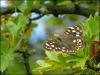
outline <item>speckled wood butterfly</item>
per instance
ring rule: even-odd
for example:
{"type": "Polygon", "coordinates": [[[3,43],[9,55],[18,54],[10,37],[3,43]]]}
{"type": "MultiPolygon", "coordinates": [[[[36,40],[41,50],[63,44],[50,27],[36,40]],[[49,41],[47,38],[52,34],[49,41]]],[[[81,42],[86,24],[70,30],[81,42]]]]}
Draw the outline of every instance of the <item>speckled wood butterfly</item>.
{"type": "Polygon", "coordinates": [[[83,48],[83,44],[82,33],[82,29],[81,25],[73,25],[75,26],[70,26],[65,29],[64,32],[61,33],[63,34],[59,34],[59,37],[52,39],[53,38],[48,39],[48,41],[44,44],[44,48],[48,50],[62,51],[63,52],[70,54],[75,54],[75,52],[81,48],[83,48]]]}

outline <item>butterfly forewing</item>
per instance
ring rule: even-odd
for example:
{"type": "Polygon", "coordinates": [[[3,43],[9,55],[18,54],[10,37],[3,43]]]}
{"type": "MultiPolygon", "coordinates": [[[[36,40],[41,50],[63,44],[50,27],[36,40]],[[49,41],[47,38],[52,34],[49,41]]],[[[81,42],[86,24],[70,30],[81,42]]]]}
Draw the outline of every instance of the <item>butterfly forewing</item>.
{"type": "Polygon", "coordinates": [[[59,34],[60,36],[54,39],[52,39],[52,38],[47,41],[44,45],[44,49],[45,48],[48,50],[52,50],[65,52],[69,54],[75,54],[75,52],[81,48],[83,48],[82,34],[82,29],[80,25],[75,25],[73,26],[67,27],[62,34],[59,34]]]}

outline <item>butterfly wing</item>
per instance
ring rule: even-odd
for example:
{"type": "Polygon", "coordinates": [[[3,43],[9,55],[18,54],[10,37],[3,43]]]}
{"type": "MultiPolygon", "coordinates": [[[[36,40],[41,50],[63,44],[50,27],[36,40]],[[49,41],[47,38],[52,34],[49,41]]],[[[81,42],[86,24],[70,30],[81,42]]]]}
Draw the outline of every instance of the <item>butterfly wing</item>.
{"type": "Polygon", "coordinates": [[[58,34],[61,36],[59,37],[58,37],[55,39],[50,39],[44,44],[44,48],[49,49],[47,50],[51,50],[62,51],[70,54],[74,54],[76,51],[77,50],[83,47],[82,44],[83,46],[82,37],[82,29],[80,25],[74,25],[76,26],[71,26],[66,28],[64,32],[62,34],[58,34]]]}

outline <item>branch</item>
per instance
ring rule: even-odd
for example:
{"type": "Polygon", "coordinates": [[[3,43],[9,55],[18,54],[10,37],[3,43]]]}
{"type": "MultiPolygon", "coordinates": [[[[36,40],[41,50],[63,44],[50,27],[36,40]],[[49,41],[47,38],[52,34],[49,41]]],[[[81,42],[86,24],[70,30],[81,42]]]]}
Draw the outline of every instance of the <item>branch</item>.
{"type": "MultiPolygon", "coordinates": [[[[49,10],[54,14],[73,14],[82,15],[88,17],[91,15],[89,14],[94,15],[95,13],[97,8],[95,9],[88,8],[82,7],[76,4],[74,4],[73,8],[70,8],[64,5],[62,6],[46,6],[48,10],[49,10]]],[[[98,13],[100,11],[99,9],[98,13]]]]}
{"type": "MultiPolygon", "coordinates": [[[[73,7],[71,8],[67,7],[69,6],[63,5],[47,5],[41,6],[39,5],[35,7],[30,11],[33,12],[44,14],[52,14],[56,15],[63,14],[73,14],[82,15],[88,17],[91,13],[93,16],[96,11],[96,9],[94,9],[82,7],[78,5],[73,3],[73,7]],[[44,11],[43,13],[43,10],[39,10],[43,7],[48,11],[44,11]]],[[[15,8],[13,7],[14,8],[9,7],[7,8],[1,8],[5,10],[1,10],[1,11],[0,15],[4,15],[10,13],[10,14],[15,12],[15,8]]],[[[18,10],[17,8],[17,12],[21,12],[18,10]]],[[[99,9],[98,12],[100,11],[99,9]]]]}
{"type": "Polygon", "coordinates": [[[14,52],[16,53],[18,53],[22,54],[23,60],[25,66],[26,72],[27,74],[25,75],[32,75],[32,72],[30,68],[29,62],[29,58],[30,54],[27,52],[23,52],[18,50],[16,51],[14,52]]]}
{"type": "Polygon", "coordinates": [[[27,73],[27,75],[32,75],[32,74],[29,63],[29,54],[27,52],[23,52],[23,57],[24,63],[27,73]]]}

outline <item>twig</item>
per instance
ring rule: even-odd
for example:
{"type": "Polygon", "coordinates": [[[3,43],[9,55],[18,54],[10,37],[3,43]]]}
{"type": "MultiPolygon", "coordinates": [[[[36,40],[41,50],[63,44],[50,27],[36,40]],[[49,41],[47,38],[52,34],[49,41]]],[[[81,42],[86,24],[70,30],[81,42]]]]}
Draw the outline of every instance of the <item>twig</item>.
{"type": "Polygon", "coordinates": [[[24,64],[26,69],[27,75],[32,75],[32,74],[29,63],[29,54],[27,52],[23,52],[23,56],[24,64]]]}

